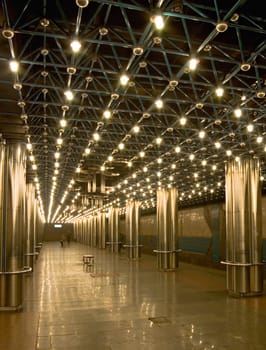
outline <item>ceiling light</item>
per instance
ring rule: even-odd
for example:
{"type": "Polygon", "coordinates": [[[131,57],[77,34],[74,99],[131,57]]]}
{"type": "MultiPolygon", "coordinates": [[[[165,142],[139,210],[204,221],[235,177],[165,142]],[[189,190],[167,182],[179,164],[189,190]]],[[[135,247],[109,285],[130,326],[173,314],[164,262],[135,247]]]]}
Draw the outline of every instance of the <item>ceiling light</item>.
{"type": "Polygon", "coordinates": [[[146,166],[143,168],[143,172],[147,172],[147,170],[148,170],[146,166]]]}
{"type": "Polygon", "coordinates": [[[175,152],[178,153],[180,153],[181,149],[179,146],[176,146],[175,148],[175,152]]]}
{"type": "Polygon", "coordinates": [[[55,168],[59,168],[60,165],[59,162],[55,162],[54,165],[55,168]]]}
{"type": "Polygon", "coordinates": [[[163,106],[163,101],[161,99],[157,99],[155,102],[156,107],[159,109],[161,109],[163,106]]]}
{"type": "Polygon", "coordinates": [[[129,166],[127,167],[132,167],[132,162],[130,161],[128,161],[127,165],[129,166]]]}
{"type": "Polygon", "coordinates": [[[264,98],[265,96],[265,91],[264,91],[261,90],[257,92],[256,95],[258,98],[264,98]]]}
{"type": "Polygon", "coordinates": [[[234,113],[235,117],[240,118],[242,115],[242,110],[240,108],[236,108],[234,111],[234,113]]]}
{"type": "Polygon", "coordinates": [[[195,70],[199,62],[199,60],[195,58],[191,58],[188,63],[189,69],[193,71],[194,70],[195,70]]]}
{"type": "Polygon", "coordinates": [[[113,158],[113,156],[108,156],[108,158],[107,158],[109,162],[112,162],[113,158]]]}
{"type": "Polygon", "coordinates": [[[214,166],[213,164],[212,169],[214,172],[217,168],[217,166],[215,165],[214,166]]]}
{"type": "Polygon", "coordinates": [[[93,138],[95,141],[99,141],[100,137],[101,136],[97,133],[95,133],[93,134],[93,138]]]}
{"type": "Polygon", "coordinates": [[[110,119],[111,117],[111,111],[109,110],[105,110],[103,113],[103,117],[106,119],[110,119]]]}
{"type": "Polygon", "coordinates": [[[59,152],[55,152],[54,157],[56,158],[54,159],[59,159],[60,157],[60,153],[59,152]]]}
{"type": "Polygon", "coordinates": [[[123,150],[125,145],[123,144],[125,143],[119,143],[118,148],[121,150],[123,150]]]}
{"type": "Polygon", "coordinates": [[[99,30],[100,35],[104,36],[108,34],[109,31],[108,28],[104,27],[101,27],[99,30]]]}
{"type": "Polygon", "coordinates": [[[206,166],[207,162],[208,161],[204,160],[202,162],[202,166],[206,166]]]}
{"type": "Polygon", "coordinates": [[[65,126],[66,128],[67,123],[65,119],[61,119],[60,122],[60,126],[64,128],[65,126]]]}
{"type": "Polygon", "coordinates": [[[224,93],[224,89],[221,87],[217,87],[219,88],[216,88],[215,92],[218,97],[222,97],[224,93]]]}
{"type": "Polygon", "coordinates": [[[157,137],[156,140],[156,144],[160,145],[162,141],[162,138],[161,137],[157,137]]]}
{"type": "Polygon", "coordinates": [[[203,130],[199,132],[199,138],[203,139],[205,136],[205,130],[204,132],[203,130]]]}
{"type": "Polygon", "coordinates": [[[155,25],[156,29],[160,30],[164,28],[164,20],[162,16],[163,15],[158,14],[157,15],[153,15],[151,18],[151,22],[155,24],[153,25],[155,25]]]}
{"type": "Polygon", "coordinates": [[[67,100],[71,101],[72,99],[73,101],[74,96],[72,91],[70,90],[66,90],[64,93],[65,96],[67,100]]]}
{"type": "Polygon", "coordinates": [[[158,164],[161,164],[162,163],[162,159],[160,158],[158,158],[157,161],[158,164]]]}
{"type": "Polygon", "coordinates": [[[254,125],[252,124],[248,124],[247,126],[247,130],[248,132],[252,132],[254,129],[254,125]]]}
{"type": "Polygon", "coordinates": [[[120,81],[121,85],[125,86],[125,84],[126,86],[129,80],[129,77],[125,74],[124,74],[120,77],[120,81]]]}
{"type": "Polygon", "coordinates": [[[18,72],[19,67],[19,63],[15,60],[11,60],[9,63],[10,70],[15,73],[18,72]]]}
{"type": "Polygon", "coordinates": [[[190,154],[189,157],[189,158],[191,161],[194,160],[195,156],[194,154],[190,154]]]}
{"type": "Polygon", "coordinates": [[[87,155],[90,154],[90,150],[91,152],[90,148],[87,147],[85,150],[85,154],[87,155]]]}
{"type": "Polygon", "coordinates": [[[185,117],[181,117],[179,121],[182,126],[184,126],[186,124],[187,120],[187,118],[185,117]]]}
{"type": "Polygon", "coordinates": [[[105,171],[105,166],[104,165],[100,167],[101,172],[102,171],[105,171]]]}
{"type": "Polygon", "coordinates": [[[161,177],[161,172],[159,170],[157,173],[157,177],[161,177]]]}
{"type": "Polygon", "coordinates": [[[31,150],[32,148],[32,144],[31,143],[27,143],[26,146],[27,150],[31,150]]]}
{"type": "Polygon", "coordinates": [[[215,147],[218,149],[222,148],[221,147],[221,143],[219,142],[215,142],[215,147]]]}
{"type": "Polygon", "coordinates": [[[33,155],[30,155],[29,158],[31,162],[34,162],[35,159],[33,155]]]}
{"type": "Polygon", "coordinates": [[[145,155],[145,152],[144,151],[140,151],[142,152],[139,152],[139,155],[142,159],[145,155]]]}
{"type": "Polygon", "coordinates": [[[216,30],[219,32],[225,32],[228,28],[228,24],[225,22],[220,22],[216,24],[216,30]]]}
{"type": "Polygon", "coordinates": [[[33,170],[37,170],[37,165],[35,164],[33,164],[32,167],[33,170]]]}
{"type": "Polygon", "coordinates": [[[63,140],[60,136],[56,141],[56,142],[58,145],[62,145],[63,141],[63,140]]]}
{"type": "Polygon", "coordinates": [[[231,150],[227,150],[226,153],[227,156],[231,156],[232,155],[232,151],[231,150]]]}
{"type": "Polygon", "coordinates": [[[84,8],[88,6],[89,2],[89,0],[76,0],[76,5],[81,8],[84,8]]]}
{"type": "Polygon", "coordinates": [[[133,130],[136,134],[137,133],[140,131],[140,127],[137,125],[136,124],[133,128],[133,130]]]}
{"type": "Polygon", "coordinates": [[[262,143],[263,139],[263,137],[262,136],[258,136],[257,139],[257,143],[262,143]]]}
{"type": "Polygon", "coordinates": [[[249,63],[242,63],[240,67],[240,68],[242,71],[246,71],[250,70],[251,66],[249,63]]]}
{"type": "Polygon", "coordinates": [[[137,56],[142,55],[144,50],[143,49],[143,48],[138,46],[138,47],[133,48],[133,52],[135,56],[137,56]]]}
{"type": "Polygon", "coordinates": [[[81,43],[77,40],[76,39],[72,41],[70,45],[71,47],[73,52],[76,53],[80,50],[81,46],[81,43]]]}

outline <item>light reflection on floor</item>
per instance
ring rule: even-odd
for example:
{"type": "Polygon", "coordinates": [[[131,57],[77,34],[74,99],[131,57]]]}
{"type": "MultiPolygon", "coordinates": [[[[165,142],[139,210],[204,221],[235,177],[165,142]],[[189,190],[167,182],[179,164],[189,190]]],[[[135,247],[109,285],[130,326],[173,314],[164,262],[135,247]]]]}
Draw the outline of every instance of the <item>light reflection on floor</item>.
{"type": "Polygon", "coordinates": [[[58,243],[45,243],[36,264],[34,274],[25,279],[25,298],[23,311],[19,313],[0,313],[0,349],[11,350],[24,349],[57,350],[61,349],[72,350],[91,349],[110,350],[155,350],[159,349],[198,350],[259,350],[266,349],[265,327],[266,321],[266,296],[241,299],[229,297],[225,289],[226,280],[224,271],[210,269],[182,263],[176,272],[163,272],[156,270],[156,256],[145,255],[138,261],[129,261],[124,252],[118,255],[105,250],[94,249],[74,243],[67,247],[61,249],[58,243]],[[88,269],[83,267],[82,256],[88,253],[95,255],[95,266],[88,269]]]}

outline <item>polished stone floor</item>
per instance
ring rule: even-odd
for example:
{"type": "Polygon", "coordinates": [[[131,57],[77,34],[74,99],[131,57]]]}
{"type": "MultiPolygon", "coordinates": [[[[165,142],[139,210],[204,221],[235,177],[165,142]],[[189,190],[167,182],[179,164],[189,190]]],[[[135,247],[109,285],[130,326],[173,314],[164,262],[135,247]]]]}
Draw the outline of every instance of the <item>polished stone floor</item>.
{"type": "Polygon", "coordinates": [[[73,242],[63,248],[56,242],[44,244],[31,276],[25,277],[25,294],[23,312],[0,312],[0,349],[7,350],[60,350],[82,350],[86,349],[101,350],[157,350],[161,349],[194,350],[266,350],[266,296],[239,299],[228,296],[226,290],[226,277],[223,271],[210,269],[182,263],[176,272],[161,272],[157,270],[155,256],[145,255],[138,261],[129,261],[124,251],[120,254],[114,254],[106,250],[92,249],[73,242]],[[82,258],[83,254],[95,254],[95,266],[87,270],[83,268],[82,258]]]}

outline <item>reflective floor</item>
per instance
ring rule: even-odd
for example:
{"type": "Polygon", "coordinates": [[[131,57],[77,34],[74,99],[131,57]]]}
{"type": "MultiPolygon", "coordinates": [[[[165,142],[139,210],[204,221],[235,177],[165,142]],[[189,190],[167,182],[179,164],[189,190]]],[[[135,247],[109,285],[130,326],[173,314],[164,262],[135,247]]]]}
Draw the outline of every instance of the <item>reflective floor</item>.
{"type": "Polygon", "coordinates": [[[44,244],[32,276],[25,277],[25,296],[23,312],[14,313],[0,312],[0,349],[11,350],[19,349],[66,350],[100,349],[125,350],[198,349],[266,350],[266,296],[240,299],[229,297],[226,291],[226,279],[225,272],[182,263],[176,272],[161,272],[157,270],[155,256],[144,255],[139,261],[129,261],[124,251],[119,255],[105,250],[93,249],[74,243],[61,248],[58,242],[44,244]],[[83,267],[82,258],[83,254],[93,254],[95,258],[95,265],[87,269],[83,267]]]}

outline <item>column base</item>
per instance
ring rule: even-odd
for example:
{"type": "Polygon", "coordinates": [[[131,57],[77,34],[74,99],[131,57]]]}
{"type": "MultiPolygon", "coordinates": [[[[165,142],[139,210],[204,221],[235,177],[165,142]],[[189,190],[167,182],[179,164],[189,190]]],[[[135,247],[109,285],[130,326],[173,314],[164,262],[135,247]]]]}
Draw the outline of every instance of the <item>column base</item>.
{"type": "Polygon", "coordinates": [[[172,271],[177,269],[179,264],[178,257],[178,255],[177,255],[181,250],[168,251],[164,251],[154,250],[154,251],[157,255],[157,267],[159,270],[172,271]]]}
{"type": "Polygon", "coordinates": [[[242,263],[224,262],[220,262],[227,265],[227,286],[228,292],[230,296],[239,297],[246,297],[259,296],[263,294],[263,264],[261,263],[254,264],[250,263],[242,263]]]}
{"type": "Polygon", "coordinates": [[[139,259],[141,256],[141,247],[144,245],[132,245],[128,244],[130,245],[124,245],[123,247],[127,248],[128,258],[131,259],[139,259]]]}

